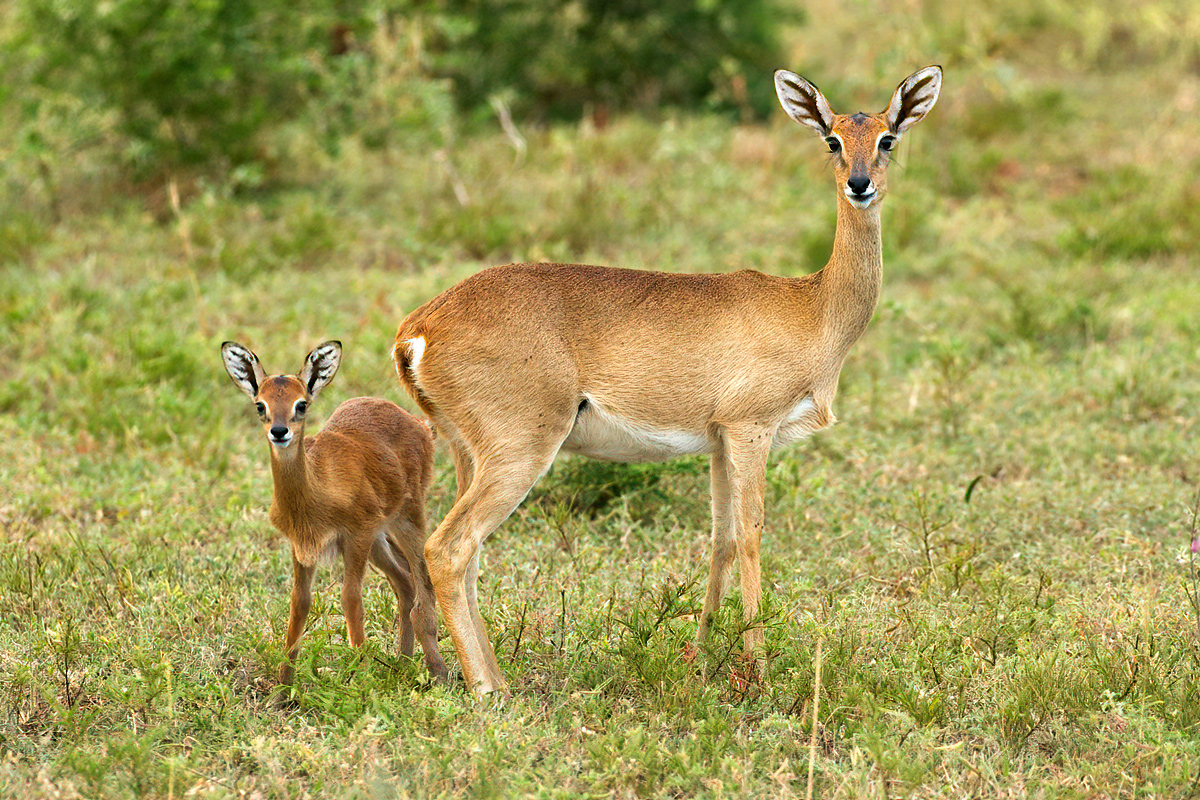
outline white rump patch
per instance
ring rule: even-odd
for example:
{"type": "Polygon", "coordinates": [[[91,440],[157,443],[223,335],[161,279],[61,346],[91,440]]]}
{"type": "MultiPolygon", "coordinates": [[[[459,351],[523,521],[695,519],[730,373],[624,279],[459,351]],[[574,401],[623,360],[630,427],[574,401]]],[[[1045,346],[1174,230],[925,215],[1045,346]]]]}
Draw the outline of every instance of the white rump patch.
{"type": "Polygon", "coordinates": [[[785,420],[785,424],[791,422],[797,421],[805,416],[816,408],[815,402],[811,396],[806,396],[790,411],[788,416],[785,420]]]}
{"type": "Polygon", "coordinates": [[[624,462],[661,461],[683,455],[712,452],[712,444],[704,433],[654,428],[622,418],[605,410],[589,397],[587,404],[578,415],[574,426],[563,444],[562,449],[600,460],[624,462]]]}
{"type": "Polygon", "coordinates": [[[417,368],[423,356],[427,346],[426,340],[424,336],[419,336],[403,341],[408,348],[409,360],[409,370],[413,378],[416,379],[417,368]]]}

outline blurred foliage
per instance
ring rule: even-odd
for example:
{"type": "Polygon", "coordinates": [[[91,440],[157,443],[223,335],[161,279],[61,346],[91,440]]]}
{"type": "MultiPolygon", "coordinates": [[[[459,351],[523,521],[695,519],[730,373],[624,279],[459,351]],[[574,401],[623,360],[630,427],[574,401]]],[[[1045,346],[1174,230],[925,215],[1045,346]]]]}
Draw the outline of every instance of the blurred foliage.
{"type": "Polygon", "coordinates": [[[517,111],[552,117],[577,117],[588,109],[654,109],[664,105],[737,109],[745,116],[765,117],[773,105],[772,73],[782,62],[777,32],[782,22],[798,22],[802,15],[797,9],[783,10],[774,0],[666,0],[662,2],[630,0],[437,0],[435,16],[440,34],[434,46],[438,71],[453,78],[458,98],[467,107],[484,105],[494,93],[510,95],[517,111]]]}
{"type": "Polygon", "coordinates": [[[453,136],[455,110],[449,80],[432,76],[426,42],[428,25],[422,15],[413,13],[405,0],[399,0],[403,11],[361,2],[343,4],[361,7],[357,13],[343,12],[339,20],[329,22],[329,47],[322,57],[310,56],[319,77],[320,93],[312,98],[305,120],[320,137],[328,150],[336,150],[343,136],[355,135],[369,148],[381,148],[401,143],[404,147],[445,145],[453,136]]]}
{"type": "MultiPolygon", "coordinates": [[[[16,21],[20,30],[17,42],[27,60],[27,77],[35,88],[77,96],[93,107],[112,112],[126,162],[144,174],[166,166],[217,163],[236,165],[256,159],[256,135],[265,125],[293,117],[303,109],[305,96],[313,88],[314,68],[304,54],[323,34],[328,9],[312,3],[308,13],[296,15],[294,4],[275,0],[247,3],[236,0],[115,0],[103,4],[25,0],[16,21]]],[[[33,116],[44,97],[36,92],[27,97],[25,112],[33,116]]]]}
{"type": "Polygon", "coordinates": [[[17,150],[32,160],[47,185],[50,159],[63,152],[94,145],[114,155],[126,176],[138,182],[185,170],[233,174],[240,166],[288,160],[265,136],[295,120],[330,153],[350,134],[372,148],[395,144],[443,146],[454,127],[454,90],[461,108],[487,110],[492,102],[510,102],[514,111],[539,116],[578,115],[588,108],[649,108],[664,104],[741,109],[744,116],[764,114],[772,102],[771,71],[779,63],[773,0],[740,0],[736,3],[682,0],[648,8],[640,3],[498,1],[316,0],[300,8],[281,0],[114,0],[104,3],[64,3],[57,0],[20,0],[0,14],[5,30],[0,36],[0,101],[7,117],[22,120],[17,150]]]}
{"type": "Polygon", "coordinates": [[[138,182],[184,171],[216,173],[250,187],[263,179],[261,166],[289,160],[268,135],[295,121],[331,153],[351,133],[373,147],[389,144],[394,135],[404,135],[407,141],[442,140],[454,111],[447,82],[428,75],[423,52],[421,19],[378,2],[327,0],[306,3],[302,12],[281,0],[247,3],[229,0],[123,0],[99,4],[73,4],[44,0],[23,0],[6,13],[7,31],[0,35],[1,70],[7,90],[0,100],[22,125],[15,153],[32,161],[46,184],[53,184],[50,163],[53,156],[95,147],[115,157],[126,177],[138,182]]]}

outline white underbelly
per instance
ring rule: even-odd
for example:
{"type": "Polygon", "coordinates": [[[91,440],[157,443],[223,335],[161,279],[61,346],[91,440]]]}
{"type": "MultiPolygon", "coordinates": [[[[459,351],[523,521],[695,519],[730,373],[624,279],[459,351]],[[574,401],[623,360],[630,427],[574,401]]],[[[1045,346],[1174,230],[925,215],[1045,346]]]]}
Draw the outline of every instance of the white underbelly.
{"type": "Polygon", "coordinates": [[[660,461],[691,454],[709,453],[713,451],[713,445],[704,433],[653,427],[625,419],[608,412],[590,400],[577,416],[575,424],[562,446],[563,450],[602,460],[624,462],[660,461]]]}

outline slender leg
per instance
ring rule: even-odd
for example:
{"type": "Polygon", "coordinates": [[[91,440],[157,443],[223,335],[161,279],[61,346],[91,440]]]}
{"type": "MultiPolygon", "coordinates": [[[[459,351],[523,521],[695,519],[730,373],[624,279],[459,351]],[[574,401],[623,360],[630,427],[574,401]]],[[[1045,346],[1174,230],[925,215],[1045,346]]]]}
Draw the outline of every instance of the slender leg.
{"type": "Polygon", "coordinates": [[[411,575],[402,556],[394,552],[385,533],[377,537],[371,551],[370,560],[387,578],[397,599],[397,640],[399,652],[405,655],[412,655],[414,648],[414,638],[411,618],[410,617],[414,602],[414,592],[411,575]]]}
{"type": "MultiPolygon", "coordinates": [[[[732,501],[744,614],[747,621],[756,618],[760,610],[761,589],[760,566],[760,543],[764,520],[765,472],[773,435],[771,430],[762,426],[746,426],[726,432],[726,454],[728,458],[732,501]]],[[[762,654],[765,635],[760,624],[745,631],[744,640],[747,658],[754,658],[760,674],[764,665],[762,654]]]]}
{"type": "Polygon", "coordinates": [[[290,611],[286,642],[287,660],[280,670],[279,681],[284,684],[291,684],[294,677],[294,665],[298,654],[299,642],[304,632],[306,622],[311,606],[313,580],[315,575],[315,568],[302,565],[293,554],[293,585],[290,603],[290,611]]]}
{"type": "Polygon", "coordinates": [[[469,564],[464,579],[464,587],[471,616],[488,669],[495,683],[502,684],[506,681],[499,667],[492,647],[487,637],[485,624],[479,610],[477,593],[481,547],[476,549],[475,553],[469,564]]]}
{"type": "Polygon", "coordinates": [[[351,646],[357,648],[362,647],[365,642],[365,634],[363,620],[362,588],[368,556],[370,552],[369,548],[359,548],[356,542],[353,546],[348,542],[343,552],[345,571],[342,593],[342,606],[347,628],[348,638],[351,646]]]}
{"type": "Polygon", "coordinates": [[[455,467],[456,479],[456,501],[461,498],[471,484],[474,473],[474,462],[471,455],[464,445],[458,442],[451,442],[451,452],[455,467]]]}
{"type": "MultiPolygon", "coordinates": [[[[401,603],[401,631],[408,630],[407,651],[403,637],[400,642],[401,651],[407,655],[412,653],[412,636],[414,632],[421,645],[425,662],[431,675],[444,682],[449,672],[438,648],[436,609],[432,585],[424,561],[424,522],[423,509],[417,507],[419,520],[399,519],[394,527],[395,540],[384,544],[391,567],[402,573],[411,597],[407,611],[401,603]]],[[[376,562],[386,572],[390,567],[376,562]]]]}
{"type": "Polygon", "coordinates": [[[730,490],[729,467],[722,443],[722,450],[711,457],[712,547],[710,571],[706,596],[698,629],[697,640],[702,641],[706,638],[710,624],[731,582],[733,564],[737,551],[730,490]]]}
{"type": "MultiPolygon", "coordinates": [[[[481,638],[480,649],[483,653],[494,683],[503,684],[505,679],[500,671],[490,644],[486,635],[486,629],[478,608],[477,585],[479,570],[480,550],[477,548],[464,577],[464,589],[477,638],[481,638]]],[[[461,499],[470,486],[474,476],[474,461],[468,449],[461,443],[454,442],[451,449],[455,467],[457,493],[456,500],[461,499]]]]}
{"type": "Polygon", "coordinates": [[[478,695],[506,689],[503,676],[492,669],[495,657],[481,619],[472,614],[465,581],[480,544],[509,516],[548,467],[554,455],[552,450],[548,455],[532,455],[519,459],[511,455],[505,459],[477,463],[474,477],[468,489],[455,504],[426,544],[425,552],[432,583],[454,642],[467,685],[478,695]]]}

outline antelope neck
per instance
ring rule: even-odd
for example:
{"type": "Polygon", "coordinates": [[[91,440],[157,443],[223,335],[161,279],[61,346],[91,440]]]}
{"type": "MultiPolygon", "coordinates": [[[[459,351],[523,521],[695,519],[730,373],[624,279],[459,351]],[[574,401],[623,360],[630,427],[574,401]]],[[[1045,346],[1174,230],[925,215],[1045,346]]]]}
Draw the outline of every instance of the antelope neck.
{"type": "Polygon", "coordinates": [[[824,295],[824,323],[836,333],[835,337],[845,350],[861,336],[872,316],[876,306],[882,282],[882,251],[880,207],[878,198],[867,209],[855,209],[844,197],[838,196],[836,230],[832,254],[821,274],[821,290],[824,295]]]}
{"type": "Polygon", "coordinates": [[[305,443],[303,436],[299,436],[288,449],[282,456],[276,447],[271,446],[271,461],[274,489],[274,495],[276,504],[291,511],[305,506],[312,495],[309,485],[305,443]]]}

